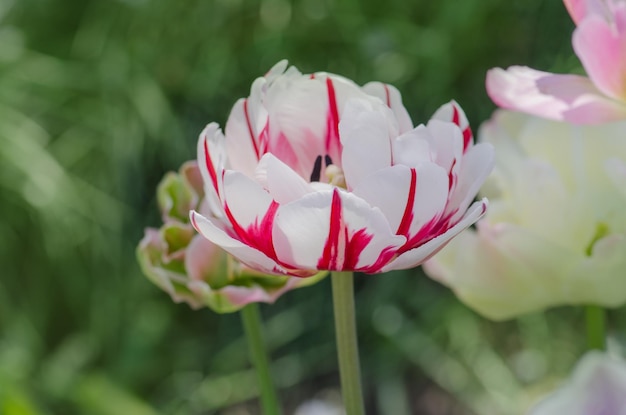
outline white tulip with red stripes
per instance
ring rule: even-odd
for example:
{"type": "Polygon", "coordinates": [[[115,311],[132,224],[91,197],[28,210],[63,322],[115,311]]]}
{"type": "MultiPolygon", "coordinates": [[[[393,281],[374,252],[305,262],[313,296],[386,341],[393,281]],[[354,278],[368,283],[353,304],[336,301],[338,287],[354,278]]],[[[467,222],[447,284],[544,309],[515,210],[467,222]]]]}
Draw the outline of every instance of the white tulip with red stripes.
{"type": "Polygon", "coordinates": [[[475,145],[465,114],[455,102],[444,105],[427,124],[414,128],[396,88],[380,83],[371,83],[361,87],[347,79],[327,73],[304,75],[281,61],[267,75],[253,82],[250,96],[235,103],[223,134],[216,123],[209,124],[199,137],[198,160],[204,179],[211,212],[210,216],[191,211],[192,224],[201,234],[249,266],[263,272],[308,277],[321,270],[375,273],[417,266],[437,252],[457,234],[477,221],[486,211],[487,199],[473,203],[476,193],[493,167],[493,147],[488,144],[475,145]]]}

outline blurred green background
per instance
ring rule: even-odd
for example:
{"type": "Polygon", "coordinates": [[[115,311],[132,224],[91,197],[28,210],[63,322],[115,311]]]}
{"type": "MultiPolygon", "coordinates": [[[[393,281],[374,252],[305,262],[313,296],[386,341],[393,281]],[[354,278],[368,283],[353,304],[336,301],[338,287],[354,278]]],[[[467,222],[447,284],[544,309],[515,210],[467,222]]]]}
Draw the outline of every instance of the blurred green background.
{"type": "MultiPolygon", "coordinates": [[[[247,96],[251,82],[283,57],[305,72],[324,70],[341,74],[361,83],[378,79],[398,86],[414,121],[423,122],[441,105],[454,97],[465,109],[475,130],[494,108],[484,92],[484,74],[489,67],[523,64],[550,71],[580,70],[569,43],[573,26],[560,0],[344,0],[0,0],[0,415],[54,414],[137,415],[166,414],[257,414],[256,389],[238,314],[220,316],[174,303],[141,275],[134,252],[145,226],[159,226],[154,189],[165,172],[194,157],[197,134],[210,121],[224,122],[237,97],[247,96]]],[[[428,414],[518,414],[567,372],[585,345],[580,333],[581,311],[567,307],[505,323],[489,323],[459,303],[449,291],[415,271],[357,278],[357,300],[362,360],[369,413],[389,415],[428,414]]],[[[329,280],[315,286],[288,293],[272,306],[262,305],[277,383],[288,415],[305,400],[317,397],[336,399],[338,387],[329,280]]],[[[614,311],[610,316],[615,326],[624,318],[614,311]]]]}

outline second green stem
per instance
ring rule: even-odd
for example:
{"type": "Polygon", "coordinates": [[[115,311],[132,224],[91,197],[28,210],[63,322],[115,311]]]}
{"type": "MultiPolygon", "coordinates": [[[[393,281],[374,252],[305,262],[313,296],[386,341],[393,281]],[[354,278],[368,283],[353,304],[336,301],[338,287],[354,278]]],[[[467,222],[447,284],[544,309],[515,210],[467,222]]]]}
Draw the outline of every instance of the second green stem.
{"type": "Polygon", "coordinates": [[[250,358],[256,370],[260,391],[261,403],[264,415],[279,415],[282,413],[280,407],[270,370],[269,361],[263,336],[262,325],[258,303],[250,303],[243,308],[240,312],[245,332],[250,354],[250,358]]]}
{"type": "Polygon", "coordinates": [[[585,306],[585,314],[587,338],[587,343],[588,349],[605,350],[606,346],[605,338],[606,336],[606,313],[603,307],[593,305],[585,306]]]}

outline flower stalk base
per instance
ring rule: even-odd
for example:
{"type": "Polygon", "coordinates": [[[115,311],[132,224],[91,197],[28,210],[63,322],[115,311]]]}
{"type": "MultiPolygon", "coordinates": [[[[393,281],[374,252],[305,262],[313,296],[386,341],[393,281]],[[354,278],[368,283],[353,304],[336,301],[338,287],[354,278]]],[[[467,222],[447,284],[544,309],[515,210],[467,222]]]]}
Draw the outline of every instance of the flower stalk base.
{"type": "Polygon", "coordinates": [[[355,311],[353,281],[353,272],[332,272],[331,278],[332,282],[333,300],[336,336],[342,394],[346,415],[365,415],[361,382],[355,311]]]}

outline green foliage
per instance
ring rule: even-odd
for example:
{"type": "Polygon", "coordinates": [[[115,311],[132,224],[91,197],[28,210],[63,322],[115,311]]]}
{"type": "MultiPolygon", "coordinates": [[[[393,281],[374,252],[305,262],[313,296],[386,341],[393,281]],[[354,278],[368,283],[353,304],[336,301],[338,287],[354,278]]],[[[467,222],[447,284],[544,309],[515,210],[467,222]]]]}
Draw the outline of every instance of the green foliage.
{"type": "MultiPolygon", "coordinates": [[[[142,276],[133,254],[145,227],[160,223],[154,189],[165,172],[194,157],[196,137],[208,121],[224,122],[236,98],[247,95],[251,81],[285,57],[304,71],[328,70],[360,81],[381,80],[398,86],[414,120],[424,120],[440,105],[453,98],[462,103],[475,129],[494,109],[484,93],[484,74],[489,67],[523,63],[545,69],[573,69],[569,37],[573,27],[560,1],[524,0],[367,1],[311,0],[3,0],[0,7],[0,413],[9,415],[52,414],[206,414],[256,397],[254,378],[250,371],[240,323],[236,315],[220,316],[175,304],[142,276]]],[[[372,413],[404,415],[413,407],[430,414],[439,401],[440,413],[510,414],[527,403],[532,392],[525,386],[567,369],[582,346],[569,322],[581,317],[566,309],[505,324],[490,324],[457,303],[452,294],[416,271],[359,279],[357,300],[365,379],[372,413]]],[[[323,389],[338,386],[328,281],[290,293],[271,307],[264,307],[277,380],[289,409],[323,389]]]]}

